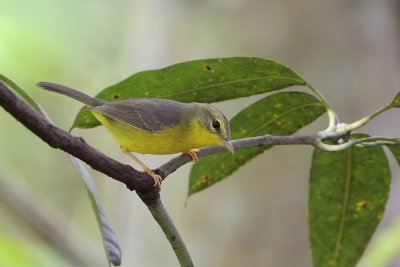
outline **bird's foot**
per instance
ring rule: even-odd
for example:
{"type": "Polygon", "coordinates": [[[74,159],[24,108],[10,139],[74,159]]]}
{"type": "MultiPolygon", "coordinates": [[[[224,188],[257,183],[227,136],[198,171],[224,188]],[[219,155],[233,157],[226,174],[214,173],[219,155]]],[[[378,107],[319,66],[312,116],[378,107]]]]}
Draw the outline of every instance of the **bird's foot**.
{"type": "Polygon", "coordinates": [[[161,176],[156,174],[149,168],[145,168],[143,171],[147,174],[152,177],[154,182],[154,186],[158,186],[156,187],[161,188],[162,177],[161,176]]]}
{"type": "Polygon", "coordinates": [[[197,161],[198,163],[199,159],[197,155],[197,151],[198,152],[200,151],[197,149],[190,149],[192,150],[183,151],[182,154],[189,154],[187,155],[191,156],[192,160],[192,162],[196,163],[197,161]]]}

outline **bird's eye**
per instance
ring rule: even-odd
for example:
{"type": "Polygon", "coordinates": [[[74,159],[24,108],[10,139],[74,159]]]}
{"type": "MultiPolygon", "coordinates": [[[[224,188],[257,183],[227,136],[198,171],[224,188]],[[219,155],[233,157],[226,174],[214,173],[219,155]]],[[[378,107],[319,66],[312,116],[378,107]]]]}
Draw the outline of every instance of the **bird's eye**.
{"type": "Polygon", "coordinates": [[[213,120],[212,124],[213,128],[218,129],[220,126],[220,122],[216,120],[213,120]]]}

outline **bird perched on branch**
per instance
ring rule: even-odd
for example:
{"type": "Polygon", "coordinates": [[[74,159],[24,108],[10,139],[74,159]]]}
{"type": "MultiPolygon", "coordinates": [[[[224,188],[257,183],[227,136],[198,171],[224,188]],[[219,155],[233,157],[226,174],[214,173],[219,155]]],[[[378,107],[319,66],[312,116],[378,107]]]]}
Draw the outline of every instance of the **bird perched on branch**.
{"type": "Polygon", "coordinates": [[[180,152],[190,155],[194,162],[198,160],[196,152],[198,148],[209,146],[223,146],[232,153],[234,152],[230,139],[230,128],[229,123],[224,114],[215,107],[209,104],[197,103],[184,103],[163,99],[147,99],[143,98],[123,100],[109,102],[89,96],[71,88],[58,84],[39,81],[38,86],[44,89],[65,95],[84,103],[93,114],[110,133],[120,146],[122,151],[142,167],[144,172],[152,177],[156,186],[160,187],[162,178],[155,173],[135,156],[130,152],[137,152],[143,154],[171,154],[180,152]]]}

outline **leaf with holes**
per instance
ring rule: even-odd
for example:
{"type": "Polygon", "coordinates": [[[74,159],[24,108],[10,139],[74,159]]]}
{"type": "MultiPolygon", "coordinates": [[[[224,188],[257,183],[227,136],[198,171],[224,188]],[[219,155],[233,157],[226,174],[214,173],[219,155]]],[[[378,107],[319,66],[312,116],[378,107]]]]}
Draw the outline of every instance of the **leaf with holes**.
{"type": "MultiPolygon", "coordinates": [[[[313,263],[315,267],[325,266],[350,267],[355,265],[366,247],[382,216],[388,197],[390,186],[390,171],[386,155],[381,147],[373,147],[367,148],[354,147],[338,152],[326,152],[316,149],[314,151],[310,180],[309,199],[309,228],[312,250],[313,263]]],[[[359,138],[365,135],[359,135],[352,138],[359,138]]]]}
{"type": "MultiPolygon", "coordinates": [[[[300,76],[290,69],[279,63],[267,59],[251,57],[230,57],[232,58],[208,59],[185,62],[161,69],[139,72],[118,83],[103,90],[95,97],[110,101],[132,98],[161,98],[170,99],[182,102],[200,102],[209,103],[268,92],[288,87],[294,85],[305,85],[306,83],[300,76]]],[[[72,128],[91,128],[100,124],[88,110],[82,109],[76,117],[72,128]]]]}
{"type": "MultiPolygon", "coordinates": [[[[274,94],[266,97],[251,105],[239,113],[230,121],[233,140],[248,137],[258,136],[267,134],[276,135],[290,135],[307,125],[322,115],[325,111],[323,104],[310,94],[299,92],[284,92],[274,94]]],[[[194,165],[191,170],[189,184],[189,195],[204,189],[225,178],[231,174],[247,162],[270,147],[260,147],[236,150],[234,155],[227,153],[211,155],[201,159],[200,162],[194,165]]]]}

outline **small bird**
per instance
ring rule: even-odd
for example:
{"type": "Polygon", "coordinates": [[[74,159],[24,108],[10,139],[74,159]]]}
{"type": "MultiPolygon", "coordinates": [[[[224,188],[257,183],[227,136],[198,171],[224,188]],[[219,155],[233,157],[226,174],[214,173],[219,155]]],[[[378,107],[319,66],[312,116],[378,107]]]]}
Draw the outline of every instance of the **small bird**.
{"type": "Polygon", "coordinates": [[[124,153],[142,167],[143,171],[152,177],[156,186],[160,187],[162,178],[155,173],[135,156],[130,152],[136,152],[142,154],[153,154],[158,155],[180,153],[189,154],[194,162],[198,160],[196,152],[198,148],[209,146],[223,146],[233,154],[234,150],[230,140],[230,128],[229,123],[224,114],[215,107],[209,104],[197,103],[184,103],[163,99],[151,99],[139,98],[109,102],[89,96],[71,88],[58,84],[39,81],[38,86],[46,90],[62,94],[84,103],[105,128],[109,131],[124,153]]]}

